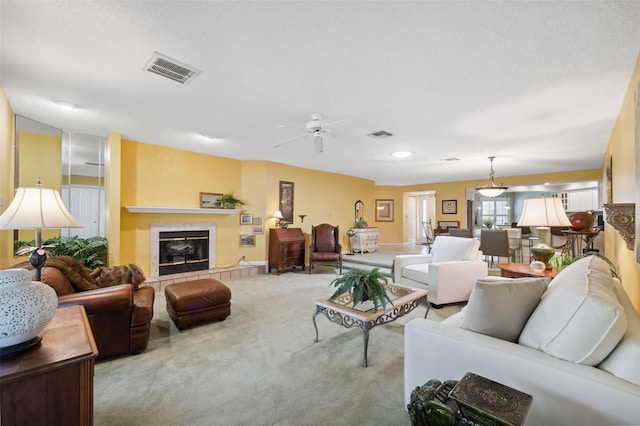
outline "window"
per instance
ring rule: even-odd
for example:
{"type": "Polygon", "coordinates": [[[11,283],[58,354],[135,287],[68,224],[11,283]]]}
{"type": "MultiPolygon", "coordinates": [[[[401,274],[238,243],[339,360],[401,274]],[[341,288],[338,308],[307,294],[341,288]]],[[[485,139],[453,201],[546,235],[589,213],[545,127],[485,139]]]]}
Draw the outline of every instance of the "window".
{"type": "Polygon", "coordinates": [[[482,200],[481,223],[483,227],[491,229],[510,224],[509,217],[509,212],[510,208],[508,200],[504,199],[490,199],[490,200],[482,200]]]}

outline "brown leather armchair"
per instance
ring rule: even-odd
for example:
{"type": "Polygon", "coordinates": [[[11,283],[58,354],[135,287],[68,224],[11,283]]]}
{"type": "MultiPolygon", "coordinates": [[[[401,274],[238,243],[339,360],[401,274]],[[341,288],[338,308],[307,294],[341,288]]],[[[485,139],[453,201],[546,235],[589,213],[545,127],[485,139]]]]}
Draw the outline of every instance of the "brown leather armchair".
{"type": "Polygon", "coordinates": [[[311,231],[311,243],[309,249],[309,275],[315,263],[334,266],[339,268],[342,274],[342,259],[341,246],[339,242],[339,227],[324,223],[317,226],[312,226],[311,231]]]}
{"type": "Polygon", "coordinates": [[[144,351],[148,345],[155,293],[153,287],[143,286],[137,289],[131,284],[124,284],[87,291],[76,291],[62,271],[54,267],[44,266],[41,271],[41,281],[53,287],[58,295],[58,306],[71,305],[83,305],[85,309],[99,352],[98,359],[129,353],[139,353],[144,351]]]}

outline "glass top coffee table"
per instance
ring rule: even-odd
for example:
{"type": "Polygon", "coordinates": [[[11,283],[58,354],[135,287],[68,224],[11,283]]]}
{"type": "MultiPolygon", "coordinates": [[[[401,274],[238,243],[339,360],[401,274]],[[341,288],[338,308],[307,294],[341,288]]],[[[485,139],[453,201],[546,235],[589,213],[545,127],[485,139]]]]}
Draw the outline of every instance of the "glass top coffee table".
{"type": "Polygon", "coordinates": [[[369,301],[358,304],[354,307],[351,294],[345,294],[339,297],[334,301],[328,301],[329,297],[315,300],[316,310],[312,317],[316,335],[315,342],[319,341],[318,329],[316,323],[316,316],[322,312],[330,321],[348,328],[358,327],[362,330],[364,341],[364,358],[363,367],[367,367],[368,363],[367,357],[369,330],[375,326],[391,322],[407,314],[423,303],[427,304],[426,318],[430,306],[427,301],[428,291],[395,284],[389,282],[385,285],[389,298],[394,304],[387,303],[386,308],[379,307],[375,312],[373,303],[369,301]]]}

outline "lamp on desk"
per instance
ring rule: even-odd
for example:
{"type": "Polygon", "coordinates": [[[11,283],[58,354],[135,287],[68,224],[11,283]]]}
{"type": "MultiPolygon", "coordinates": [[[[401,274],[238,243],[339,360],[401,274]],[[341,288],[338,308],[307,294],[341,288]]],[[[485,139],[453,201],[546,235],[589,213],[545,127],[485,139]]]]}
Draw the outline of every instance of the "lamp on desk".
{"type": "Polygon", "coordinates": [[[277,219],[276,220],[276,227],[279,228],[280,226],[280,222],[283,218],[282,212],[279,210],[278,210],[274,212],[273,218],[277,219]]]}
{"type": "Polygon", "coordinates": [[[32,282],[30,272],[24,269],[10,269],[0,272],[0,353],[3,357],[39,344],[41,338],[38,335],[53,317],[57,307],[57,296],[53,288],[40,282],[40,270],[46,259],[46,254],[42,247],[41,229],[46,228],[82,227],[68,212],[57,190],[42,188],[39,178],[36,187],[21,187],[17,189],[13,200],[0,217],[0,229],[6,230],[19,229],[35,229],[35,247],[29,259],[36,272],[36,279],[32,282]]]}
{"type": "Polygon", "coordinates": [[[546,269],[551,269],[549,262],[550,258],[555,254],[555,250],[549,246],[550,238],[550,227],[554,226],[572,226],[565,212],[560,198],[538,198],[524,200],[524,204],[522,213],[517,225],[524,226],[536,227],[538,235],[538,243],[531,250],[533,256],[536,260],[544,263],[546,269]]]}

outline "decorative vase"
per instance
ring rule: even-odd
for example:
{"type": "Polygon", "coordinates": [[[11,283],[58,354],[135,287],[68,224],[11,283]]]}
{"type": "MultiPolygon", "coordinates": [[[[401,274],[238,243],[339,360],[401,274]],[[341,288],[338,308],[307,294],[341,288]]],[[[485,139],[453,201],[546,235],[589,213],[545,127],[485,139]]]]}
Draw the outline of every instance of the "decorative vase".
{"type": "Polygon", "coordinates": [[[531,248],[531,252],[535,260],[538,261],[543,262],[545,266],[545,269],[551,269],[552,265],[548,262],[555,255],[555,250],[549,246],[550,231],[550,227],[537,227],[538,243],[531,248]]]}
{"type": "Polygon", "coordinates": [[[54,316],[58,303],[57,296],[53,288],[39,281],[31,281],[31,272],[25,269],[8,269],[0,271],[0,347],[5,352],[9,352],[11,347],[24,344],[30,341],[39,342],[39,334],[54,316]]]}
{"type": "Polygon", "coordinates": [[[588,230],[592,228],[594,221],[593,215],[587,212],[574,212],[568,216],[570,222],[573,229],[577,231],[588,230]]]}

